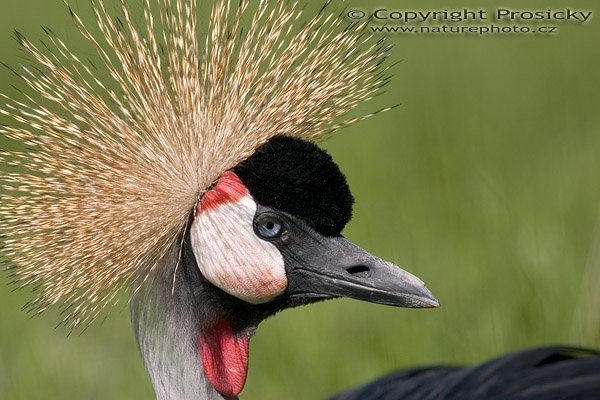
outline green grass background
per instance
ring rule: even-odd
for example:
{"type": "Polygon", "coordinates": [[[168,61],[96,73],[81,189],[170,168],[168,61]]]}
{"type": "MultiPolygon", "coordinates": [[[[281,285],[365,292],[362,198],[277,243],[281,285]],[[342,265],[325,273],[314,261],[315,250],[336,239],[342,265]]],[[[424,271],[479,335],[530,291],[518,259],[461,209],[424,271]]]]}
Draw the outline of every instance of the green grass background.
{"type": "MultiPolygon", "coordinates": [[[[252,342],[249,378],[241,399],[321,398],[399,367],[436,363],[471,363],[528,346],[565,343],[599,346],[600,214],[600,14],[584,25],[561,23],[556,35],[424,36],[391,36],[396,45],[392,58],[402,62],[394,68],[394,78],[387,92],[364,110],[400,103],[401,107],[351,127],[324,143],[346,174],[356,198],[355,216],[344,234],[367,249],[402,266],[421,277],[442,302],[437,310],[407,310],[341,300],[285,312],[263,323],[252,342]]],[[[11,292],[5,275],[0,278],[0,399],[149,399],[154,393],[136,350],[125,304],[114,310],[104,323],[95,325],[82,335],[66,336],[66,330],[54,327],[58,319],[56,310],[32,319],[19,308],[29,297],[28,291],[11,292]]],[[[0,60],[14,66],[26,59],[10,36],[15,27],[32,38],[42,38],[41,25],[48,25],[68,41],[78,38],[67,11],[60,0],[3,0],[0,6],[0,60]]],[[[383,0],[377,3],[390,8],[429,10],[469,7],[492,10],[497,6],[546,9],[548,2],[514,0],[449,2],[412,0],[401,3],[383,0]]],[[[552,9],[579,8],[600,12],[590,1],[553,1],[552,9]]],[[[16,78],[5,70],[0,71],[0,91],[12,94],[16,78]]],[[[74,7],[87,8],[85,0],[73,0],[74,7]]],[[[361,8],[369,11],[375,7],[364,1],[361,8]]],[[[312,1],[309,11],[321,3],[312,1]]]]}

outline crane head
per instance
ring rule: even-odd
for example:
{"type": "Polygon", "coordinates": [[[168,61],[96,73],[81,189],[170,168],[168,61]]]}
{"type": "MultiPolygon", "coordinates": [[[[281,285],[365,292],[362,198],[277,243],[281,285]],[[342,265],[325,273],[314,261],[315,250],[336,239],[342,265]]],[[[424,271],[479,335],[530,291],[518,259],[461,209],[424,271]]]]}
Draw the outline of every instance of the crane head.
{"type": "Polygon", "coordinates": [[[284,297],[291,305],[335,297],[349,297],[371,302],[403,307],[434,307],[439,304],[422,281],[400,268],[369,253],[342,236],[341,231],[351,218],[353,199],[344,176],[328,154],[311,142],[281,136],[273,139],[258,149],[254,155],[223,175],[216,184],[199,202],[191,229],[191,244],[199,269],[206,279],[225,292],[251,304],[260,304],[284,297]]]}
{"type": "Polygon", "coordinates": [[[246,364],[242,363],[233,371],[241,371],[243,376],[235,376],[230,367],[240,360],[247,362],[247,341],[260,321],[280,310],[331,298],[345,297],[394,306],[420,308],[438,306],[438,302],[420,279],[396,266],[369,253],[341,235],[342,230],[351,217],[353,200],[344,176],[328,154],[313,143],[280,135],[272,139],[234,169],[226,172],[198,204],[190,230],[189,243],[201,280],[213,287],[219,303],[228,305],[199,337],[205,372],[217,390],[223,394],[233,396],[238,394],[245,379],[246,364]]]}

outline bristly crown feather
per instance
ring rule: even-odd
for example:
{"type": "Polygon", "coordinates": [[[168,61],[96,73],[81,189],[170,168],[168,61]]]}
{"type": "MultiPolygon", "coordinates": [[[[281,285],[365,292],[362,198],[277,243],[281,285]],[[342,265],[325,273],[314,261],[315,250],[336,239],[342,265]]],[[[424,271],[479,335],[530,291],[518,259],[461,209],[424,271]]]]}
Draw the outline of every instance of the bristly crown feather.
{"type": "Polygon", "coordinates": [[[116,301],[119,288],[130,283],[133,276],[149,276],[170,247],[175,246],[197,201],[220,175],[251,155],[257,147],[279,134],[314,140],[359,119],[337,120],[350,110],[378,93],[386,78],[382,64],[388,46],[367,36],[363,24],[346,25],[342,17],[324,11],[302,23],[302,10],[297,2],[280,2],[271,6],[264,0],[253,9],[246,0],[232,7],[229,0],[218,0],[211,13],[206,41],[199,41],[196,0],[144,0],[142,24],[132,14],[133,7],[122,0],[118,19],[110,15],[104,0],[91,0],[96,23],[88,26],[74,11],[71,15],[87,43],[98,54],[96,63],[86,62],[47,28],[47,41],[38,46],[17,34],[19,42],[35,61],[35,68],[25,68],[19,74],[27,89],[19,101],[3,95],[0,113],[13,120],[10,126],[0,126],[0,134],[17,142],[13,149],[2,149],[0,157],[6,171],[0,179],[0,223],[3,261],[11,263],[18,283],[38,287],[38,296],[29,306],[37,313],[57,302],[66,306],[64,322],[76,327],[93,321],[104,308],[116,301]],[[247,18],[249,29],[242,29],[247,18]]]}

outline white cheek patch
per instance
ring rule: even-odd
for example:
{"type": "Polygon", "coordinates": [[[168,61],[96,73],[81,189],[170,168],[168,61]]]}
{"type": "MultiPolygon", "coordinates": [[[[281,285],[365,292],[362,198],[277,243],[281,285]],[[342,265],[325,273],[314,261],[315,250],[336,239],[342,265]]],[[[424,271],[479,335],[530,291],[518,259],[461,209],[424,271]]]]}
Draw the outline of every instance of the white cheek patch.
{"type": "Polygon", "coordinates": [[[191,243],[196,260],[204,277],[219,288],[236,297],[254,304],[266,302],[283,293],[287,287],[287,281],[283,258],[276,246],[257,237],[253,229],[253,221],[256,210],[256,204],[250,195],[247,194],[240,198],[213,206],[199,211],[191,227],[191,243]]]}

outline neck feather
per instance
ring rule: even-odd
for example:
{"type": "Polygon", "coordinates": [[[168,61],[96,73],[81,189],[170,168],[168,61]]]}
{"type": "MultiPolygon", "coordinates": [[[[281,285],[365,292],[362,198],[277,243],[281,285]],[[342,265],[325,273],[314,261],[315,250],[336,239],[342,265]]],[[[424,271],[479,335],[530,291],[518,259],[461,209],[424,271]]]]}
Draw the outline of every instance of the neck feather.
{"type": "Polygon", "coordinates": [[[131,305],[131,318],[139,349],[155,390],[158,400],[212,400],[235,399],[222,396],[213,388],[204,371],[198,341],[199,332],[206,326],[210,325],[215,317],[209,310],[208,301],[204,303],[201,295],[188,282],[185,275],[186,256],[178,263],[180,255],[179,246],[175,245],[147,280],[141,284],[133,297],[131,305]]]}

